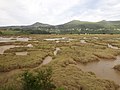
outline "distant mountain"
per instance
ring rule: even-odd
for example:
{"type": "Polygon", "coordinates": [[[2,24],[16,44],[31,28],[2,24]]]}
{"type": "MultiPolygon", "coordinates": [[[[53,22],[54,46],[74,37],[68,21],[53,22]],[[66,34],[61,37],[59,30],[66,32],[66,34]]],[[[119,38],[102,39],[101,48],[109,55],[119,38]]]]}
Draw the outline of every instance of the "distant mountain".
{"type": "Polygon", "coordinates": [[[71,21],[61,25],[59,25],[56,27],[63,28],[71,28],[76,27],[82,24],[90,23],[91,22],[87,22],[76,20],[72,20],[74,21],[71,21]]]}
{"type": "Polygon", "coordinates": [[[109,21],[103,20],[97,23],[108,24],[112,24],[110,25],[114,24],[112,25],[116,24],[120,24],[120,21],[109,21]]]}
{"type": "Polygon", "coordinates": [[[65,25],[78,25],[83,24],[90,23],[92,22],[82,21],[77,20],[73,20],[64,24],[65,25]]]}
{"type": "Polygon", "coordinates": [[[100,24],[106,27],[119,28],[120,28],[120,21],[109,21],[103,20],[97,23],[100,24]]]}
{"type": "Polygon", "coordinates": [[[14,26],[0,27],[0,29],[14,30],[18,30],[22,32],[34,34],[37,33],[41,34],[45,33],[50,34],[50,33],[57,34],[70,34],[74,33],[78,34],[83,33],[100,34],[111,33],[109,34],[118,33],[116,34],[120,33],[120,21],[109,21],[103,20],[99,22],[92,22],[82,21],[76,20],[72,20],[72,21],[59,25],[51,25],[38,22],[35,23],[31,25],[25,26],[14,26]]]}
{"type": "Polygon", "coordinates": [[[38,22],[35,23],[29,26],[32,27],[48,27],[52,26],[52,25],[40,23],[38,22]]]}
{"type": "Polygon", "coordinates": [[[78,28],[82,29],[85,28],[91,28],[89,29],[94,28],[102,28],[104,27],[100,24],[93,22],[82,21],[76,20],[72,20],[74,21],[71,21],[67,23],[60,25],[57,26],[60,28],[64,28],[68,29],[73,28],[78,28]]]}

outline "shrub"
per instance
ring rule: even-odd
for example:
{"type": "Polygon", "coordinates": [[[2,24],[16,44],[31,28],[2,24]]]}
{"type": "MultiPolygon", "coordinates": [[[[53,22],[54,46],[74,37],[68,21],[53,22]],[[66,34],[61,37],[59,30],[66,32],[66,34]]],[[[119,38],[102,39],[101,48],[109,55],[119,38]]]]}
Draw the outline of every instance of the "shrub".
{"type": "Polygon", "coordinates": [[[49,68],[47,68],[47,69],[39,71],[36,72],[36,75],[34,75],[34,74],[27,71],[23,73],[22,77],[23,83],[23,89],[26,90],[51,90],[55,89],[55,86],[52,82],[52,78],[51,80],[52,74],[52,70],[49,68]]]}

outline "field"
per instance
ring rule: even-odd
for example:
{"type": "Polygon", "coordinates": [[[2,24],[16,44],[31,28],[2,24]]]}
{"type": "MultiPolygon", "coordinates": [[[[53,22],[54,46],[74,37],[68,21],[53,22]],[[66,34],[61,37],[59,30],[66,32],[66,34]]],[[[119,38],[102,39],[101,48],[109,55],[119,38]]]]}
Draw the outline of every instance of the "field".
{"type": "MultiPolygon", "coordinates": [[[[90,63],[99,62],[102,60],[115,61],[116,57],[120,55],[120,35],[100,34],[96,34],[92,35],[90,34],[82,35],[84,34],[78,35],[79,34],[57,35],[52,34],[50,35],[20,35],[19,37],[23,37],[30,38],[30,40],[23,42],[19,41],[11,42],[0,42],[0,46],[13,45],[17,46],[19,47],[15,47],[5,50],[4,54],[0,54],[0,90],[8,90],[7,88],[11,87],[15,90],[21,90],[21,79],[20,77],[22,73],[26,70],[27,70],[34,73],[35,71],[43,69],[48,67],[52,67],[53,73],[52,77],[54,84],[58,87],[62,87],[66,90],[118,90],[120,83],[115,83],[117,82],[107,79],[101,78],[91,71],[87,72],[83,70],[79,67],[78,69],[78,65],[83,64],[81,65],[86,65],[90,63]],[[52,59],[49,63],[45,65],[41,65],[47,56],[53,57],[52,58],[52,59]],[[27,55],[16,55],[16,52],[27,52],[27,55]],[[54,55],[54,51],[55,51],[57,47],[61,50],[58,50],[56,55],[54,55]],[[33,47],[27,47],[28,43],[29,44],[33,45],[33,47]],[[46,40],[49,39],[51,40],[46,40]]],[[[120,69],[115,70],[117,69],[114,67],[120,67],[120,63],[117,63],[112,69],[119,72],[120,69]]],[[[3,37],[11,37],[10,35],[8,36],[0,36],[3,37]]],[[[19,36],[11,36],[13,37],[17,37],[19,36]]]]}

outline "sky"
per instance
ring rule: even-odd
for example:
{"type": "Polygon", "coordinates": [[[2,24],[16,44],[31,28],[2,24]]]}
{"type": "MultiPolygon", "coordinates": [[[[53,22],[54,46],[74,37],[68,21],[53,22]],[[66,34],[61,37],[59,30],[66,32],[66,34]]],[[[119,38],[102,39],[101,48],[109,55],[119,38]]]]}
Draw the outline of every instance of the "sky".
{"type": "Polygon", "coordinates": [[[120,20],[120,0],[0,0],[0,26],[8,25],[6,26],[13,25],[27,25],[32,24],[36,22],[47,23],[47,24],[56,25],[65,23],[72,20],[89,21],[95,22],[103,20],[112,20],[112,21],[116,20],[120,20]]]}

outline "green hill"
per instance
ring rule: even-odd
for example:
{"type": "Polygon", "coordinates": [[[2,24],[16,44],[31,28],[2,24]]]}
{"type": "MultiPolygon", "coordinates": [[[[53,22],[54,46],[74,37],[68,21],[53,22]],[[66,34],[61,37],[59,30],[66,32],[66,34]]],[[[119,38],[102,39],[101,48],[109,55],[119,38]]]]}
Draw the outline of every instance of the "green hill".
{"type": "Polygon", "coordinates": [[[1,27],[0,29],[9,30],[13,30],[17,31],[15,30],[22,32],[20,33],[35,34],[79,34],[83,33],[82,34],[86,33],[95,34],[119,34],[120,32],[120,21],[109,21],[103,20],[99,22],[93,22],[81,21],[77,20],[73,20],[64,24],[58,25],[53,26],[55,25],[53,25],[45,24],[37,22],[31,25],[25,26],[13,26],[1,27]]]}

